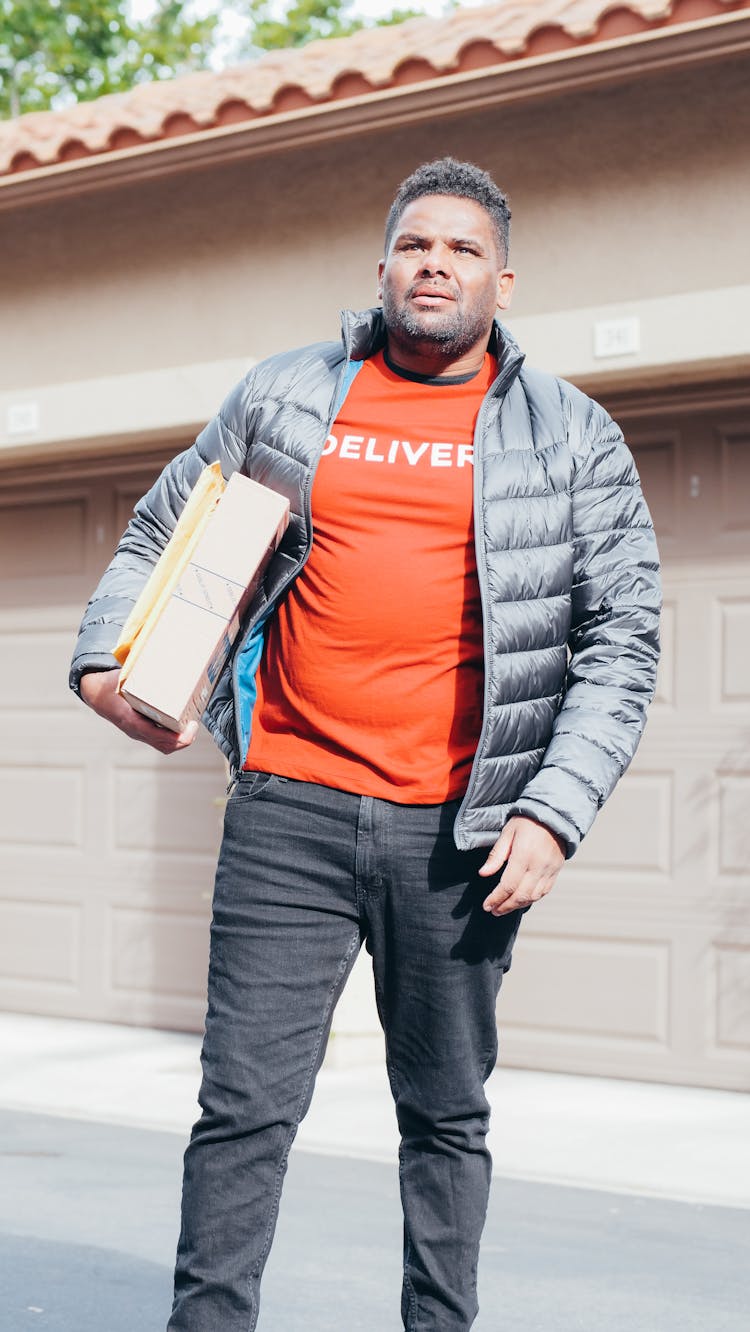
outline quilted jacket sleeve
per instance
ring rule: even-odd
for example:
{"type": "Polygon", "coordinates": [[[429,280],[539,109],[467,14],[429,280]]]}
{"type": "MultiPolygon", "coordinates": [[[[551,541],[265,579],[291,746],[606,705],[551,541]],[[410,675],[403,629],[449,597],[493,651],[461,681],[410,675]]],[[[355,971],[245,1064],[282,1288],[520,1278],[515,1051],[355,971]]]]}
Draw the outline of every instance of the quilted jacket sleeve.
{"type": "Polygon", "coordinates": [[[660,588],[658,554],[653,529],[633,459],[616,424],[593,402],[576,457],[572,487],[574,562],[570,656],[564,698],[540,769],[525,787],[509,814],[526,814],[545,824],[565,840],[568,855],[572,855],[632,758],[642,734],[647,707],[653,695],[659,651],[660,588]]]}
{"type": "Polygon", "coordinates": [[[231,391],[217,415],[205,428],[192,446],[169,463],[149,491],[137,504],[132,518],[84,613],[70,671],[70,687],[78,694],[82,675],[91,670],[114,669],[118,664],[112,653],[122,626],[168,540],[202,469],[211,462],[219,461],[225,479],[244,465],[252,420],[252,393],[253,371],[231,391]]]}

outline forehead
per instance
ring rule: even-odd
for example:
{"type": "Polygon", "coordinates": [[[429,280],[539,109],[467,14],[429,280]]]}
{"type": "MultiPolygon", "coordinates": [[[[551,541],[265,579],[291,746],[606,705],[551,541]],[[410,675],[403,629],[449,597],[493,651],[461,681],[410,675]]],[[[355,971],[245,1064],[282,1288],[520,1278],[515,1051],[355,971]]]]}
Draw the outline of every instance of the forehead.
{"type": "Polygon", "coordinates": [[[394,238],[404,234],[417,234],[427,237],[475,239],[488,246],[494,243],[494,225],[490,216],[482,206],[473,200],[454,196],[426,195],[413,201],[406,206],[395,228],[394,238]]]}

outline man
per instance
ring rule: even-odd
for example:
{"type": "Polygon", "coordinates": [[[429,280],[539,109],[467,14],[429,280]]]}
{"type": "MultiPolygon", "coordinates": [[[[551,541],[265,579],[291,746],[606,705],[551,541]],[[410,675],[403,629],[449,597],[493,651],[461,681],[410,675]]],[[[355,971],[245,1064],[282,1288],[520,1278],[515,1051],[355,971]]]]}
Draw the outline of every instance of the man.
{"type": "Polygon", "coordinates": [[[134,713],[116,694],[111,646],[204,464],[219,458],[225,477],[239,469],[290,497],[293,517],[204,719],[235,770],[215,888],[200,1118],[187,1151],[171,1332],[248,1332],[257,1325],[260,1276],[270,1247],[288,1152],[322,1060],[334,1006],[363,940],[370,951],[400,1132],[404,1243],[403,1325],[412,1332],[449,1332],[470,1327],[476,1315],[476,1264],[490,1181],[484,1084],[497,1059],[495,1001],[523,912],[549,891],[635,751],[653,688],[657,654],[658,578],[654,537],[631,456],[606,412],[568,384],[522,367],[523,357],[495,316],[509,305],[515,275],[507,266],[509,212],[506,200],[486,172],[448,158],[419,167],[400,187],[388,216],[379,291],[383,309],[343,317],[343,345],[326,343],[272,358],[250,371],[191,449],[173,461],[138,507],[84,619],[72,676],[86,702],[130,735],[168,754],[192,742],[194,727],[177,737],[134,713]]]}

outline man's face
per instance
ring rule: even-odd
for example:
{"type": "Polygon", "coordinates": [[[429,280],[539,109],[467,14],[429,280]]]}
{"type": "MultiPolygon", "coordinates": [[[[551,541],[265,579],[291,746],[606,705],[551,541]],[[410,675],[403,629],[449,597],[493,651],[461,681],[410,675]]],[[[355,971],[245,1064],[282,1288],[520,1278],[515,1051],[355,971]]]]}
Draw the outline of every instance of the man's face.
{"type": "Polygon", "coordinates": [[[496,311],[508,307],[515,275],[505,267],[498,251],[494,226],[488,213],[475,201],[455,196],[427,195],[406,206],[392,238],[388,253],[378,266],[379,294],[390,339],[399,345],[457,360],[476,347],[485,348],[496,311]]]}

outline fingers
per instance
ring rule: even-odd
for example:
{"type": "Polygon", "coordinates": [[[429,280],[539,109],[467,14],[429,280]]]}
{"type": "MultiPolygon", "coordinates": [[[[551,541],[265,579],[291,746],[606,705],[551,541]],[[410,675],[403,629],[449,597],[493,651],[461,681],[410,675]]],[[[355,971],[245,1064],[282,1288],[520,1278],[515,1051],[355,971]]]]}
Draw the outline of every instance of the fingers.
{"type": "Polygon", "coordinates": [[[131,738],[147,744],[161,753],[168,755],[188,747],[194,741],[199,729],[197,721],[190,721],[181,733],[157,725],[132,708],[122,699],[122,712],[118,715],[110,718],[126,734],[131,738]]]}
{"type": "Polygon", "coordinates": [[[513,843],[515,829],[514,820],[510,820],[489,853],[486,861],[479,871],[480,875],[486,877],[499,873],[509,857],[513,843]]]}
{"type": "Polygon", "coordinates": [[[184,730],[176,736],[175,750],[182,749],[187,747],[192,744],[198,733],[199,729],[199,725],[196,720],[188,722],[184,730]]]}
{"type": "Polygon", "coordinates": [[[197,720],[190,721],[180,733],[158,725],[138,712],[117,692],[118,671],[111,671],[85,674],[81,682],[81,694],[85,702],[99,715],[109,721],[130,738],[146,744],[163,754],[168,755],[188,747],[194,741],[199,729],[197,720]]]}
{"type": "Polygon", "coordinates": [[[498,916],[526,907],[545,896],[553,886],[565,858],[563,842],[545,826],[525,817],[517,816],[511,819],[491,851],[479,874],[500,873],[499,880],[484,901],[483,906],[486,911],[498,916]]]}
{"type": "Polygon", "coordinates": [[[548,875],[541,878],[534,872],[525,872],[516,887],[506,883],[505,876],[483,903],[484,910],[496,916],[501,916],[526,907],[539,900],[549,892],[554,884],[556,875],[548,875]]]}

